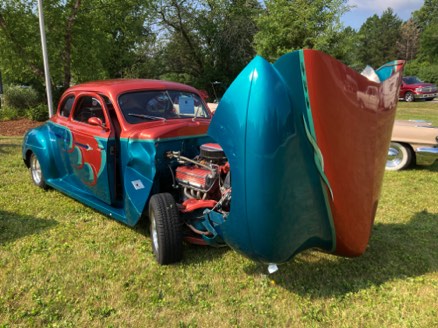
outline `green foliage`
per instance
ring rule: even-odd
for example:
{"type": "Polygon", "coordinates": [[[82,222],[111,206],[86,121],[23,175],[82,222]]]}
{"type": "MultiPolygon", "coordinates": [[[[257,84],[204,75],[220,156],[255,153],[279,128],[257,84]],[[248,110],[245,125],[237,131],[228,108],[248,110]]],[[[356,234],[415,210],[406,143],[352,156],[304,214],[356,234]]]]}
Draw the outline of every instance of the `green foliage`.
{"type": "Polygon", "coordinates": [[[411,61],[406,63],[404,70],[404,76],[417,76],[424,81],[438,84],[438,64],[434,64],[424,61],[417,60],[411,61]]]}
{"type": "Polygon", "coordinates": [[[14,83],[20,84],[24,82],[27,83],[37,81],[41,86],[44,75],[42,64],[42,56],[39,36],[38,19],[34,11],[35,7],[31,1],[7,0],[2,0],[0,7],[0,68],[5,83],[13,84],[14,83]]]}
{"type": "Polygon", "coordinates": [[[335,33],[328,43],[328,48],[320,49],[329,54],[337,59],[341,61],[345,64],[359,70],[364,69],[361,65],[357,63],[356,53],[357,43],[357,32],[353,29],[351,27],[347,27],[339,32],[335,33]]]}
{"type": "Polygon", "coordinates": [[[430,82],[433,83],[438,84],[438,64],[427,64],[423,65],[422,65],[419,71],[418,76],[424,81],[430,82]]]}
{"type": "Polygon", "coordinates": [[[34,107],[26,109],[26,115],[30,120],[37,121],[41,121],[39,122],[45,121],[49,118],[48,107],[48,106],[44,104],[40,104],[34,107]]]}
{"type": "Polygon", "coordinates": [[[423,29],[433,23],[436,23],[438,19],[438,0],[425,0],[423,6],[412,14],[413,19],[418,26],[423,29]]]}
{"type": "Polygon", "coordinates": [[[397,42],[400,38],[400,30],[402,22],[393,12],[389,7],[380,17],[374,15],[366,20],[360,29],[358,35],[357,57],[362,66],[369,65],[373,67],[379,67],[385,63],[394,59],[397,58],[397,42]]]}
{"type": "Polygon", "coordinates": [[[5,88],[4,96],[4,100],[5,106],[17,109],[18,110],[23,110],[37,105],[40,101],[38,93],[36,92],[34,88],[26,86],[11,85],[5,88]]]}
{"type": "MultiPolygon", "coordinates": [[[[47,35],[50,68],[53,85],[67,87],[73,82],[77,82],[123,76],[125,70],[137,60],[135,50],[140,45],[146,45],[150,37],[150,26],[148,22],[148,7],[151,1],[129,0],[125,1],[107,0],[91,0],[87,1],[73,0],[48,0],[43,2],[47,35]]],[[[0,68],[7,83],[23,83],[35,85],[39,90],[43,91],[44,78],[37,12],[37,8],[34,2],[21,0],[4,0],[0,8],[0,68]]]]}
{"type": "Polygon", "coordinates": [[[257,30],[255,18],[262,10],[257,0],[237,0],[205,1],[183,0],[175,1],[167,0],[157,4],[154,11],[156,16],[160,18],[159,24],[163,27],[165,33],[159,46],[161,50],[154,49],[156,56],[162,57],[155,59],[161,67],[160,77],[183,77],[184,81],[192,81],[192,85],[201,89],[208,89],[211,94],[211,82],[219,81],[225,85],[229,84],[252,58],[255,54],[253,46],[253,37],[257,30]]]}
{"type": "MultiPolygon", "coordinates": [[[[286,52],[303,48],[311,48],[324,51],[356,69],[361,69],[367,64],[377,67],[390,60],[399,59],[428,63],[432,70],[427,76],[435,80],[433,68],[438,62],[438,0],[425,0],[423,6],[412,14],[411,20],[404,23],[389,8],[380,16],[374,15],[365,22],[359,31],[342,27],[340,17],[350,9],[348,0],[219,0],[215,1],[207,0],[45,0],[43,4],[45,17],[51,77],[55,103],[61,92],[73,84],[92,80],[112,78],[163,78],[190,84],[213,95],[212,82],[217,81],[221,83],[216,91],[221,95],[245,65],[258,53],[270,61],[274,61],[286,52]]],[[[44,78],[36,2],[27,0],[2,0],[0,6],[0,68],[5,84],[21,84],[32,85],[41,96],[45,93],[44,78]]]]}
{"type": "Polygon", "coordinates": [[[438,18],[435,22],[425,27],[421,35],[421,42],[420,44],[422,57],[429,61],[438,63],[438,18]]]}
{"type": "Polygon", "coordinates": [[[14,120],[22,116],[23,114],[23,112],[18,110],[15,108],[9,107],[2,105],[2,106],[0,109],[0,121],[5,121],[14,120]]]}
{"type": "Polygon", "coordinates": [[[255,37],[255,42],[257,53],[272,61],[284,54],[293,50],[304,48],[311,48],[325,50],[330,48],[331,41],[335,40],[336,33],[341,30],[340,19],[342,14],[349,10],[345,0],[319,0],[315,1],[301,0],[294,1],[282,0],[269,0],[265,1],[266,9],[265,13],[257,18],[257,25],[259,30],[255,37]]]}

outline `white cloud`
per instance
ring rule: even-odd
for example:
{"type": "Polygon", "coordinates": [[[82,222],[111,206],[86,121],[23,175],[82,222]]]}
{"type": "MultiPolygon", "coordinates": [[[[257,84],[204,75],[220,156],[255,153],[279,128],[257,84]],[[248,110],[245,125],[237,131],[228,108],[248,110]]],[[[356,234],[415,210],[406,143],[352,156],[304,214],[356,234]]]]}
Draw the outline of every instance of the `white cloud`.
{"type": "Polygon", "coordinates": [[[413,11],[419,9],[423,4],[425,0],[349,0],[348,3],[349,5],[353,5],[356,7],[351,10],[366,10],[376,12],[381,12],[385,10],[390,7],[396,12],[403,11],[413,11]]]}

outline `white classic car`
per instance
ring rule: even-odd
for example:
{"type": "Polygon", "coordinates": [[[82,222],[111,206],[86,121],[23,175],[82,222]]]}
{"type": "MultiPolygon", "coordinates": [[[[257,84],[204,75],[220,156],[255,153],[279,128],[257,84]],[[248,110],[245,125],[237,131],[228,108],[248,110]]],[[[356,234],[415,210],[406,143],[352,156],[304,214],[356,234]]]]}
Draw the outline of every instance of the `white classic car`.
{"type": "Polygon", "coordinates": [[[396,171],[406,168],[412,164],[423,165],[432,165],[438,159],[438,127],[434,127],[431,123],[425,121],[411,120],[399,120],[395,121],[391,139],[391,143],[388,152],[388,157],[386,165],[386,170],[396,171]]]}

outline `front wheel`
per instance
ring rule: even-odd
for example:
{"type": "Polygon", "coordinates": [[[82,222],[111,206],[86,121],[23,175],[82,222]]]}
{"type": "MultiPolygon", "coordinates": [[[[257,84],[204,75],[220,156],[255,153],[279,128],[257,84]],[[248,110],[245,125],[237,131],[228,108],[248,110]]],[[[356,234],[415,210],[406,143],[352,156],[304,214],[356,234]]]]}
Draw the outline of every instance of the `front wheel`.
{"type": "Polygon", "coordinates": [[[182,226],[175,201],[172,195],[168,193],[160,193],[152,196],[150,200],[149,207],[150,232],[153,252],[158,263],[162,265],[174,263],[180,261],[182,258],[182,226]]]}
{"type": "Polygon", "coordinates": [[[406,92],[404,96],[404,100],[407,102],[413,102],[415,99],[414,94],[411,92],[406,92]]]}
{"type": "Polygon", "coordinates": [[[388,152],[388,155],[386,165],[386,170],[391,171],[397,171],[405,168],[409,166],[411,162],[412,158],[412,150],[406,145],[399,143],[395,142],[391,142],[388,152]]]}
{"type": "Polygon", "coordinates": [[[44,176],[43,176],[40,163],[37,157],[34,153],[32,153],[29,161],[30,167],[29,167],[32,180],[34,184],[43,189],[48,189],[48,187],[46,184],[44,176]]]}

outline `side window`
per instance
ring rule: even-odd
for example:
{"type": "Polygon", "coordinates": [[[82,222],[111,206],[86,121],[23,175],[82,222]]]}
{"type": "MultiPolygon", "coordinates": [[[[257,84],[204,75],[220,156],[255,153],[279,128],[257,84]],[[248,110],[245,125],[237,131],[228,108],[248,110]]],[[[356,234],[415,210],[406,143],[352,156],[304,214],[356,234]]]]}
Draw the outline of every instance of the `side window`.
{"type": "Polygon", "coordinates": [[[87,123],[89,118],[94,117],[101,119],[104,124],[106,123],[104,114],[102,106],[99,100],[93,97],[89,96],[85,96],[80,98],[73,114],[73,119],[80,122],[87,123]]]}
{"type": "Polygon", "coordinates": [[[69,117],[75,97],[74,96],[70,96],[65,99],[64,100],[60,108],[60,115],[64,117],[69,117]]]}

